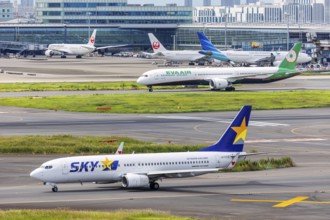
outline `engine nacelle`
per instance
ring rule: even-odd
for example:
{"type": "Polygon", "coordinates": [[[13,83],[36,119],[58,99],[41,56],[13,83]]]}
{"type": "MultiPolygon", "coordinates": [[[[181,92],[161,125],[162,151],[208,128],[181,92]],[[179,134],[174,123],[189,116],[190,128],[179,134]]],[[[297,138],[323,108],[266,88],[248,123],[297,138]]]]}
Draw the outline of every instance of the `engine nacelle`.
{"type": "Polygon", "coordinates": [[[148,176],[144,175],[128,173],[129,174],[124,175],[122,181],[122,186],[126,188],[146,187],[150,186],[149,185],[149,180],[148,176]]]}
{"type": "Polygon", "coordinates": [[[217,90],[224,89],[229,86],[229,82],[225,79],[220,79],[214,78],[216,79],[211,79],[211,81],[209,83],[210,88],[214,90],[217,90]]]}
{"type": "Polygon", "coordinates": [[[45,53],[46,56],[49,57],[53,56],[54,54],[55,53],[51,50],[46,50],[45,53]]]}

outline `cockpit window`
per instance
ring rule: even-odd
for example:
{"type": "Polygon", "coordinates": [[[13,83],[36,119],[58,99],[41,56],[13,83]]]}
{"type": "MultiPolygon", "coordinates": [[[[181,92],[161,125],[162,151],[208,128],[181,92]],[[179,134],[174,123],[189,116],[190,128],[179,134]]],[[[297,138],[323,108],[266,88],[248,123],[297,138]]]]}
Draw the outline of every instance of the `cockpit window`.
{"type": "Polygon", "coordinates": [[[52,169],[54,167],[52,165],[49,165],[45,166],[45,169],[52,169]]]}
{"type": "Polygon", "coordinates": [[[148,75],[144,75],[144,77],[148,77],[148,75]]]}

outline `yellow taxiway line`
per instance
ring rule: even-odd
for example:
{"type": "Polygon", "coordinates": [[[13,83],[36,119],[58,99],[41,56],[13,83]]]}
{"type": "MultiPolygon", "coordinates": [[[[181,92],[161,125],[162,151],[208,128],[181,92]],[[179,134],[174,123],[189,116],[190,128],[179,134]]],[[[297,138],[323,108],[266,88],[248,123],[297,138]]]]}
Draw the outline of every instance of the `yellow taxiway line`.
{"type": "Polygon", "coordinates": [[[241,202],[260,203],[277,203],[277,204],[272,206],[272,207],[277,208],[284,208],[297,203],[310,204],[330,204],[330,201],[307,201],[305,200],[309,198],[308,196],[300,196],[287,200],[266,200],[248,199],[233,199],[230,201],[235,202],[241,202]]]}

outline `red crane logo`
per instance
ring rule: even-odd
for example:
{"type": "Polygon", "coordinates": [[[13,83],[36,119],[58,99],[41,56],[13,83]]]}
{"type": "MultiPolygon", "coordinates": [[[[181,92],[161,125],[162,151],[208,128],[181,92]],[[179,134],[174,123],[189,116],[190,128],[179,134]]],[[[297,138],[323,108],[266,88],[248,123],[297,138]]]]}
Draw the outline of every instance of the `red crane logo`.
{"type": "Polygon", "coordinates": [[[152,43],[152,48],[155,49],[159,49],[160,45],[161,44],[157,41],[156,41],[152,43]]]}

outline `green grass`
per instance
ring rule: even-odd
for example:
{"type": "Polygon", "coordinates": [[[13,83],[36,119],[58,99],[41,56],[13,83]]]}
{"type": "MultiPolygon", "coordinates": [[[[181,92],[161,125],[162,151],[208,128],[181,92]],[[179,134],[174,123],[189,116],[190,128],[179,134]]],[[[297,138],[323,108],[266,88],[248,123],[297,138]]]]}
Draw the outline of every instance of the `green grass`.
{"type": "Polygon", "coordinates": [[[128,90],[145,89],[146,87],[136,83],[137,82],[85,82],[87,83],[79,82],[75,83],[75,82],[69,83],[71,82],[63,82],[59,83],[16,83],[0,84],[0,91],[2,92],[35,91],[73,91],[96,90],[128,90]]]}
{"type": "Polygon", "coordinates": [[[0,153],[33,154],[96,154],[103,153],[101,154],[113,153],[116,151],[121,141],[125,141],[124,152],[125,154],[136,153],[170,152],[190,151],[194,151],[203,147],[200,145],[193,145],[195,146],[187,145],[165,144],[159,144],[148,142],[139,141],[131,138],[126,137],[106,136],[108,137],[92,136],[83,136],[61,135],[39,136],[0,136],[0,153]],[[111,144],[105,141],[116,141],[111,144]]]}
{"type": "Polygon", "coordinates": [[[254,161],[248,160],[240,161],[233,169],[229,170],[225,170],[225,172],[235,172],[250,171],[254,171],[272,169],[286,168],[290,167],[294,167],[295,165],[291,158],[289,157],[283,157],[285,158],[276,159],[272,158],[262,159],[258,161],[254,161]]]}
{"type": "Polygon", "coordinates": [[[242,105],[252,105],[254,109],[277,109],[300,108],[307,108],[330,107],[330,91],[273,91],[271,92],[202,92],[180,93],[155,93],[133,94],[105,94],[83,95],[48,97],[33,97],[11,98],[0,98],[0,106],[15,106],[20,107],[70,111],[79,112],[97,112],[120,113],[166,113],[189,112],[203,112],[214,111],[239,110],[242,105]]]}
{"type": "MultiPolygon", "coordinates": [[[[147,90],[147,87],[132,81],[127,81],[123,82],[70,82],[40,83],[0,83],[0,92],[13,92],[34,91],[81,91],[114,90],[147,90]]],[[[161,88],[164,89],[177,89],[184,88],[181,86],[175,86],[157,87],[156,85],[155,89],[161,88]]]]}
{"type": "Polygon", "coordinates": [[[165,220],[169,219],[174,220],[185,220],[192,219],[194,218],[181,217],[173,216],[168,213],[159,211],[145,210],[137,210],[133,211],[129,210],[122,210],[113,212],[89,211],[78,211],[58,209],[52,210],[0,210],[0,219],[5,220],[68,220],[89,220],[93,219],[102,220],[109,220],[113,219],[118,220],[165,220]]]}

